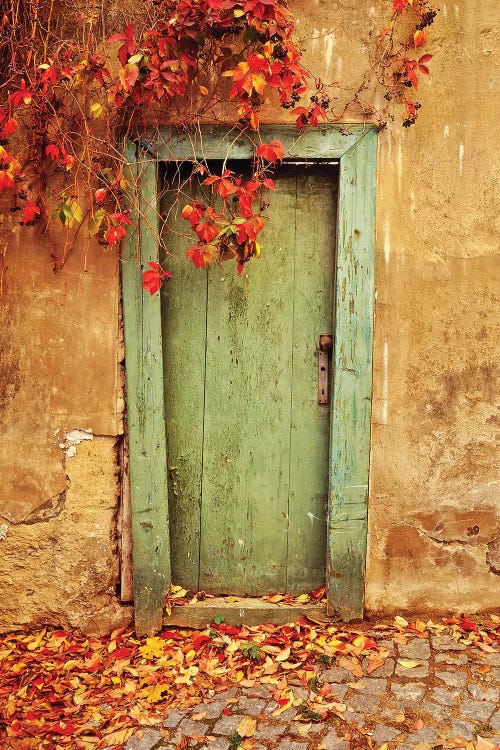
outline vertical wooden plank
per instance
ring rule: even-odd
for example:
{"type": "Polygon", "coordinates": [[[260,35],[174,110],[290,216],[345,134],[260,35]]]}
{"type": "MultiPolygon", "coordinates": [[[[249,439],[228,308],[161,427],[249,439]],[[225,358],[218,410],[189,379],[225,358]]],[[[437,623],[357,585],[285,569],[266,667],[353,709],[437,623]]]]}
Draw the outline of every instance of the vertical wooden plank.
{"type": "Polygon", "coordinates": [[[292,415],[290,431],[290,486],[287,576],[287,592],[299,593],[317,588],[325,583],[326,571],[326,515],[328,498],[330,405],[318,405],[318,346],[320,333],[333,334],[333,303],[338,169],[330,166],[297,167],[296,228],[294,302],[292,397],[292,415]]]}
{"type": "Polygon", "coordinates": [[[122,270],[124,310],[128,423],[129,435],[131,506],[132,515],[135,627],[138,634],[151,633],[161,628],[162,606],[166,590],[170,583],[170,573],[164,409],[160,297],[142,291],[141,274],[148,261],[157,259],[157,198],[156,161],[141,151],[136,151],[134,144],[127,144],[127,159],[130,165],[130,179],[135,229],[124,244],[122,270]]]}
{"type": "Polygon", "coordinates": [[[375,201],[377,140],[375,130],[371,130],[342,157],[340,169],[336,303],[334,390],[331,441],[331,477],[328,538],[328,606],[347,620],[363,616],[367,523],[371,403],[374,284],[375,201]]]}
{"type": "Polygon", "coordinates": [[[130,493],[130,474],[129,461],[128,438],[126,430],[121,445],[121,480],[120,484],[121,490],[121,498],[118,522],[118,531],[120,543],[120,600],[123,602],[129,602],[133,601],[133,573],[132,550],[131,508],[130,493]]]}
{"type": "MultiPolygon", "coordinates": [[[[192,238],[184,236],[190,233],[190,225],[179,215],[188,198],[177,200],[177,190],[187,175],[172,169],[165,174],[161,207],[165,222],[161,236],[170,254],[167,265],[175,278],[161,289],[162,305],[164,368],[166,382],[165,395],[169,489],[169,510],[172,579],[174,583],[197,590],[199,586],[199,563],[204,396],[205,388],[205,357],[207,302],[207,272],[195,267],[185,254],[192,238]]],[[[192,198],[203,199],[194,178],[191,184],[192,198]]]]}
{"type": "Polygon", "coordinates": [[[208,304],[206,398],[204,443],[200,586],[215,593],[257,594],[286,589],[291,389],[291,367],[293,320],[292,311],[294,266],[296,180],[293,171],[277,179],[271,210],[272,216],[263,233],[261,258],[237,276],[233,262],[210,268],[208,304]]]}

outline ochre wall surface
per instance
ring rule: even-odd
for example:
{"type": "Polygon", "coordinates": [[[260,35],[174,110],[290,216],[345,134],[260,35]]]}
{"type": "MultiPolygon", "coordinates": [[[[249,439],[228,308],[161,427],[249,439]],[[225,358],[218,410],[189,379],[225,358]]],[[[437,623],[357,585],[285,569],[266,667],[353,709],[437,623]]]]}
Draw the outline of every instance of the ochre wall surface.
{"type": "MultiPolygon", "coordinates": [[[[418,96],[423,105],[417,126],[406,130],[397,122],[379,136],[374,385],[366,602],[368,613],[478,611],[498,606],[500,598],[499,343],[500,249],[495,177],[498,165],[495,83],[498,79],[497,4],[494,0],[445,2],[431,32],[431,78],[422,77],[418,96]]],[[[53,275],[50,258],[51,246],[38,228],[22,230],[4,205],[0,244],[8,269],[0,298],[0,596],[0,630],[44,622],[82,627],[88,632],[104,632],[130,619],[130,609],[117,602],[118,565],[116,521],[119,498],[118,446],[123,402],[118,368],[122,353],[118,332],[119,274],[117,258],[83,238],[78,241],[63,271],[53,275]]],[[[367,66],[374,35],[385,23],[388,1],[295,0],[293,5],[309,68],[327,81],[341,80],[354,86],[367,66]]],[[[269,121],[286,121],[282,110],[268,112],[269,121]]],[[[352,112],[346,119],[359,122],[359,113],[352,112]]]]}

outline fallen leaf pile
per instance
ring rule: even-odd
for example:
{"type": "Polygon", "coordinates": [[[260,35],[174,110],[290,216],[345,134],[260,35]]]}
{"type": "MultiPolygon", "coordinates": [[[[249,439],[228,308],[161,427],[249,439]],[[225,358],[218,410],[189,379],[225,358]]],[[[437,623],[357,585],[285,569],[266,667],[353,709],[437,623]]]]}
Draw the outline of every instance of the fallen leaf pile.
{"type": "MultiPolygon", "coordinates": [[[[318,681],[318,670],[333,665],[347,669],[353,676],[353,683],[365,673],[371,673],[383,664],[389,652],[378,641],[390,639],[406,644],[408,637],[446,634],[459,641],[490,653],[500,651],[500,618],[492,615],[487,623],[479,624],[467,618],[445,620],[439,623],[407,620],[397,616],[392,624],[365,625],[357,629],[331,625],[317,625],[307,620],[283,626],[234,627],[221,623],[200,631],[172,628],[150,638],[138,638],[129,630],[117,629],[107,638],[87,638],[77,632],[45,628],[33,633],[12,633],[0,637],[0,748],[20,750],[98,750],[105,747],[121,748],[137,727],[161,723],[171,707],[185,709],[197,706],[201,715],[204,705],[217,697],[217,693],[232,685],[250,687],[260,684],[268,685],[276,705],[272,715],[278,716],[291,706],[298,706],[304,734],[312,722],[341,716],[347,709],[329,684],[318,681]],[[299,701],[294,695],[294,687],[310,687],[308,702],[299,701]]],[[[238,728],[240,738],[251,737],[255,729],[254,720],[246,716],[238,728]]],[[[411,660],[400,660],[402,666],[411,670],[411,660]]]]}

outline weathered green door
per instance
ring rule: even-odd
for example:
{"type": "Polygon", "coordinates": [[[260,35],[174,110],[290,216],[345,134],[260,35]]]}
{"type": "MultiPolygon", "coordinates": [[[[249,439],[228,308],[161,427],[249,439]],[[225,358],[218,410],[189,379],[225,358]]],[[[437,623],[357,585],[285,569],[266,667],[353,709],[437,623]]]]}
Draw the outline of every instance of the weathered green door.
{"type": "Polygon", "coordinates": [[[183,185],[180,201],[173,198],[186,175],[174,170],[166,171],[162,201],[164,241],[173,256],[168,264],[176,279],[162,290],[162,310],[169,487],[169,513],[172,580],[187,587],[214,593],[261,594],[275,591],[302,592],[324,584],[326,571],[326,519],[328,490],[330,406],[318,404],[318,344],[320,334],[334,332],[334,282],[338,171],[334,165],[285,165],[279,170],[262,241],[263,257],[250,263],[238,277],[234,262],[227,262],[204,271],[197,269],[185,258],[187,223],[179,217],[183,206],[193,197],[202,198],[202,189],[193,179],[183,185]]]}

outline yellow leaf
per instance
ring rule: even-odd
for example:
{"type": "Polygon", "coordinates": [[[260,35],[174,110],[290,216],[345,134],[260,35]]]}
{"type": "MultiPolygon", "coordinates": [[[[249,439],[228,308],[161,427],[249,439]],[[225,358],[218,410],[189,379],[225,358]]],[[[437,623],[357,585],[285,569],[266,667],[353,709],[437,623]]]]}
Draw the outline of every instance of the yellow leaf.
{"type": "Polygon", "coordinates": [[[312,721],[311,723],[300,725],[297,730],[299,734],[303,735],[307,734],[310,730],[312,726],[312,721]]]}
{"type": "Polygon", "coordinates": [[[408,621],[402,617],[398,616],[395,616],[394,621],[395,619],[395,624],[401,627],[407,627],[408,625],[408,621]]]}
{"type": "Polygon", "coordinates": [[[288,647],[280,652],[276,657],[276,661],[278,662],[282,662],[288,659],[290,655],[290,647],[288,647]]]}
{"type": "Polygon", "coordinates": [[[239,18],[245,15],[245,11],[241,9],[236,9],[235,8],[234,13],[235,18],[239,18]]]}
{"type": "Polygon", "coordinates": [[[165,644],[164,640],[158,637],[151,637],[146,639],[146,643],[139,647],[139,652],[144,659],[151,660],[160,657],[164,655],[165,644]]]}
{"type": "Polygon", "coordinates": [[[97,119],[101,117],[103,113],[104,109],[102,105],[99,102],[95,102],[91,105],[90,110],[91,114],[94,119],[97,119]]]}
{"type": "Polygon", "coordinates": [[[200,712],[193,714],[192,714],[190,718],[194,721],[201,721],[206,716],[207,712],[208,711],[202,711],[204,712],[200,712]]]}
{"type": "Polygon", "coordinates": [[[403,667],[406,669],[416,668],[414,667],[420,666],[420,662],[408,659],[398,659],[398,663],[403,667]]]}
{"type": "Polygon", "coordinates": [[[255,734],[256,730],[256,719],[245,717],[238,726],[237,730],[237,734],[242,738],[251,737],[255,734]]]}
{"type": "Polygon", "coordinates": [[[304,593],[296,597],[295,602],[299,604],[308,602],[309,600],[309,595],[304,593]]]}
{"type": "Polygon", "coordinates": [[[164,693],[169,691],[170,685],[166,683],[161,683],[151,687],[142,689],[137,693],[138,697],[145,697],[149,703],[154,703],[159,702],[162,698],[164,693]]]}

